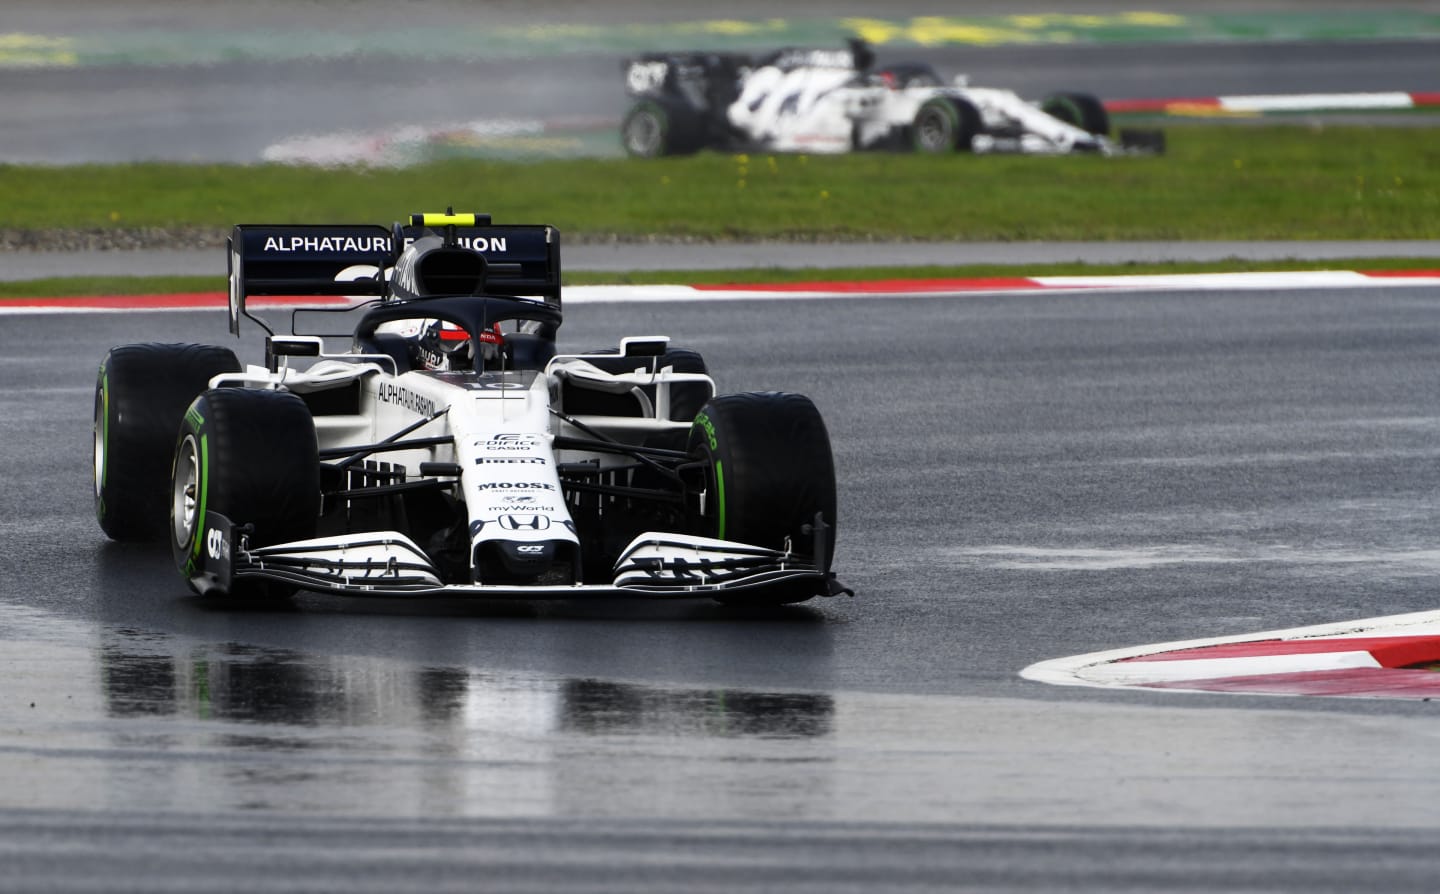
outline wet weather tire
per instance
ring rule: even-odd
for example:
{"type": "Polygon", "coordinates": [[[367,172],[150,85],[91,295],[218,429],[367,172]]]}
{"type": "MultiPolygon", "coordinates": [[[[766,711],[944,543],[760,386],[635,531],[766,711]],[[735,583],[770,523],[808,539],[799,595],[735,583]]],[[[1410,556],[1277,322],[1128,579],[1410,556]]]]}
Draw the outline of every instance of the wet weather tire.
{"type": "Polygon", "coordinates": [[[982,121],[978,109],[965,99],[937,97],[926,101],[917,111],[911,127],[912,146],[916,152],[931,154],[971,151],[972,139],[981,131],[982,121]]]}
{"type": "Polygon", "coordinates": [[[214,375],[242,369],[233,351],[209,345],[145,343],[111,348],[99,367],[94,402],[94,490],[96,518],[105,534],[116,541],[159,541],[166,533],[171,463],[177,432],[186,409],[214,375]]]}
{"type": "Polygon", "coordinates": [[[693,114],[676,104],[647,99],[636,103],[624,117],[621,127],[621,143],[627,154],[633,157],[648,158],[695,153],[700,147],[701,142],[693,114]]]}
{"type": "MultiPolygon", "coordinates": [[[[803,395],[777,392],[756,392],[720,396],[708,402],[689,432],[688,451],[702,466],[704,498],[697,510],[694,525],[696,534],[774,549],[784,549],[788,541],[794,551],[810,554],[815,538],[813,525],[818,514],[824,521],[818,565],[828,573],[834,548],[837,503],[833,460],[827,431],[816,405],[803,395]]],[[[749,603],[783,603],[804,601],[817,594],[819,587],[813,584],[783,586],[753,596],[738,594],[718,599],[722,602],[749,603]]]]}
{"type": "Polygon", "coordinates": [[[1051,96],[1042,102],[1041,109],[1052,117],[1080,128],[1094,135],[1105,136],[1110,132],[1110,122],[1108,113],[1101,101],[1093,95],[1076,93],[1060,93],[1051,96]]]}
{"type": "MultiPolygon", "coordinates": [[[[184,414],[176,447],[172,480],[170,524],[172,551],[178,568],[188,581],[194,578],[207,538],[206,512],[218,513],[237,526],[253,526],[247,538],[251,548],[314,538],[321,501],[317,444],[313,420],[303,400],[291,393],[223,387],[202,393],[184,414]]],[[[228,595],[249,600],[286,597],[295,588],[271,582],[238,579],[228,595]]]]}

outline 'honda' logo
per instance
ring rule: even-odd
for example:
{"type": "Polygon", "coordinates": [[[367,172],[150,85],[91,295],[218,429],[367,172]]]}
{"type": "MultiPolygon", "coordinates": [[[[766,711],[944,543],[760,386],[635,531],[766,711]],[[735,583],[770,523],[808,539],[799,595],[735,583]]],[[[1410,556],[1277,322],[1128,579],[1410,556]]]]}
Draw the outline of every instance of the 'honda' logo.
{"type": "Polygon", "coordinates": [[[507,514],[499,516],[498,521],[502,529],[514,531],[525,530],[539,531],[549,529],[549,518],[542,515],[516,514],[507,514]]]}

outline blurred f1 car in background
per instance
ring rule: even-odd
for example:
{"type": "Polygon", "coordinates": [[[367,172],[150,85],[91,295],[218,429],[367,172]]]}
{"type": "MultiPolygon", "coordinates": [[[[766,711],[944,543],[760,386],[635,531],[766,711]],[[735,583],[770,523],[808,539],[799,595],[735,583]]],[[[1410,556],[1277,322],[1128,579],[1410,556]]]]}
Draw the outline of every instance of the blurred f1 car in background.
{"type": "Polygon", "coordinates": [[[100,366],[93,405],[95,510],[103,532],[117,541],[168,539],[180,574],[201,594],[265,600],[303,589],[342,595],[543,599],[710,597],[723,602],[790,603],[846,591],[830,571],[835,539],[836,490],[829,437],[817,408],[804,395],[766,391],[717,396],[702,356],[654,335],[624,337],[616,348],[562,354],[556,347],[561,315],[559,233],[544,225],[493,225],[487,215],[445,213],[385,226],[237,225],[230,240],[230,329],[236,335],[247,318],[267,331],[265,364],[242,367],[230,348],[192,344],[133,344],[112,348],[100,366]],[[293,310],[289,335],[281,335],[247,309],[247,297],[264,296],[359,296],[330,310],[293,310]],[[327,340],[343,339],[344,350],[328,351],[327,340]]]}
{"type": "Polygon", "coordinates": [[[1028,102],[1010,90],[969,86],[964,76],[947,85],[928,64],[906,63],[875,67],[873,51],[862,42],[854,39],[846,49],[783,49],[761,57],[722,53],[655,53],[628,59],[624,65],[627,93],[636,100],[621,124],[621,141],[628,155],[642,157],[689,154],[700,150],[835,153],[866,150],[1042,154],[1094,153],[1104,155],[1163,153],[1165,136],[1158,130],[1123,130],[1112,140],[1108,113],[1099,99],[1084,93],[1058,93],[1038,103],[1028,102]]]}

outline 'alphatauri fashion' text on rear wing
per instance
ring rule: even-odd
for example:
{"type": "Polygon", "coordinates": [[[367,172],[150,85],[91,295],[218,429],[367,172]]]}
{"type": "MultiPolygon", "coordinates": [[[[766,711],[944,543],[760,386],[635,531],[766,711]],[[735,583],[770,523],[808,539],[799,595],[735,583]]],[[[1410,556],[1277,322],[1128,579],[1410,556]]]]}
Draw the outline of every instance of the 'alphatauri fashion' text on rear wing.
{"type": "Polygon", "coordinates": [[[437,228],[445,228],[456,244],[484,257],[484,280],[479,293],[541,298],[558,309],[561,302],[559,232],[547,225],[491,225],[489,215],[453,214],[414,215],[409,226],[347,225],[236,225],[229,239],[229,306],[231,334],[237,334],[248,297],[280,295],[309,296],[342,295],[388,297],[391,291],[385,271],[393,267],[406,246],[437,228]]]}

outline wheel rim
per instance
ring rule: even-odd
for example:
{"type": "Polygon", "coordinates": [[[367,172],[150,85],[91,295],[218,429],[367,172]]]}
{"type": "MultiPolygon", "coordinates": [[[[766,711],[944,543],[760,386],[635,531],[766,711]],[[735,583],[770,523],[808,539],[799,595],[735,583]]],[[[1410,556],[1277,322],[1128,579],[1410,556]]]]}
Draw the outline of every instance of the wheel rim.
{"type": "Polygon", "coordinates": [[[917,134],[917,141],[921,149],[928,152],[939,152],[948,149],[953,139],[953,130],[950,120],[938,110],[931,109],[922,114],[916,124],[917,134]]]}
{"type": "Polygon", "coordinates": [[[189,544],[198,526],[200,507],[199,494],[200,478],[199,457],[194,436],[188,434],[177,451],[172,487],[172,503],[171,512],[173,535],[176,543],[182,546],[189,544]]]}
{"type": "Polygon", "coordinates": [[[93,466],[95,497],[97,501],[102,500],[105,477],[106,449],[106,434],[105,430],[108,401],[108,391],[102,387],[97,397],[93,430],[94,443],[93,452],[93,466]]]}
{"type": "Polygon", "coordinates": [[[652,157],[657,154],[662,135],[662,129],[657,116],[650,111],[641,111],[631,116],[626,126],[625,139],[626,148],[631,154],[644,157],[652,157]]]}

